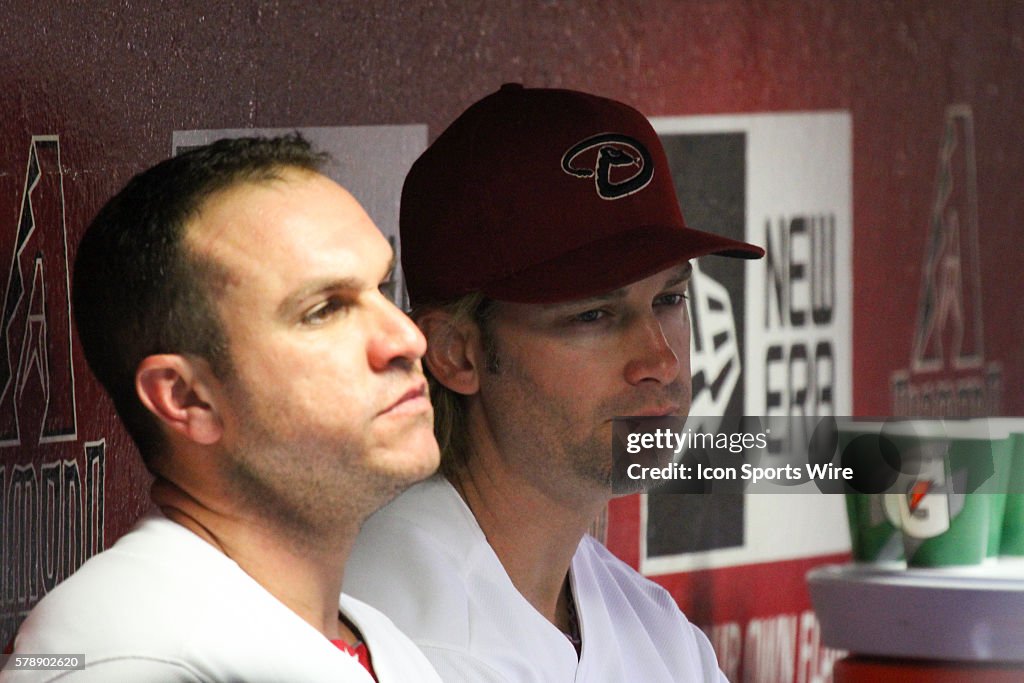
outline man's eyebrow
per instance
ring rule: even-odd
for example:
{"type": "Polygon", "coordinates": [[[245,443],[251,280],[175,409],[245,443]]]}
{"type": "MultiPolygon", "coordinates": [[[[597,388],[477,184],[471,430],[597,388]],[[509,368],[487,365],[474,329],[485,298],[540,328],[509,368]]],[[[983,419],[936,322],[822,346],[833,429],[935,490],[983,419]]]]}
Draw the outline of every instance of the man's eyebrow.
{"type": "MultiPolygon", "coordinates": [[[[691,278],[693,269],[690,262],[686,262],[683,266],[664,283],[663,288],[669,288],[685,282],[691,278]]],[[[582,302],[591,301],[601,301],[616,300],[625,297],[629,285],[609,292],[584,299],[582,302]]]]}
{"type": "Polygon", "coordinates": [[[612,301],[624,298],[626,294],[627,287],[623,287],[612,291],[579,299],[549,304],[541,304],[542,308],[553,309],[557,309],[584,306],[593,303],[612,301]]]}
{"type": "MultiPolygon", "coordinates": [[[[612,301],[625,298],[629,285],[604,293],[588,297],[582,299],[545,305],[545,307],[554,309],[565,307],[585,305],[592,303],[612,301]]],[[[688,281],[692,276],[693,269],[691,262],[687,262],[663,285],[663,289],[675,286],[688,281]]]]}
{"type": "MultiPolygon", "coordinates": [[[[310,281],[286,297],[277,308],[279,315],[286,316],[304,300],[319,294],[330,292],[355,292],[360,290],[366,285],[363,279],[356,277],[344,277],[340,278],[321,278],[310,281]]],[[[397,261],[393,251],[387,265],[382,280],[389,280],[393,277],[397,261]]]]}
{"type": "Polygon", "coordinates": [[[354,277],[345,277],[343,278],[324,278],[312,280],[290,294],[281,302],[277,308],[278,315],[285,317],[306,299],[328,292],[352,292],[360,290],[365,285],[361,279],[354,277]]]}
{"type": "Polygon", "coordinates": [[[691,263],[687,262],[677,273],[676,275],[666,282],[665,287],[671,287],[687,281],[692,277],[693,268],[691,263]]]}

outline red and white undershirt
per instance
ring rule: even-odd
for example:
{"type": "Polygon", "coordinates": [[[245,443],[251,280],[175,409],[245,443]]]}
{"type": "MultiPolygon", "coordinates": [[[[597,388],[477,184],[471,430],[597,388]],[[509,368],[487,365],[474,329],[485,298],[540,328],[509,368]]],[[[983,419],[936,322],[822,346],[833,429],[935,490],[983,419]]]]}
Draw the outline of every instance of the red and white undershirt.
{"type": "Polygon", "coordinates": [[[330,642],[344,652],[355,658],[370,674],[376,682],[377,678],[372,666],[369,651],[365,643],[359,641],[354,646],[349,644],[343,640],[330,640],[330,642]]]}

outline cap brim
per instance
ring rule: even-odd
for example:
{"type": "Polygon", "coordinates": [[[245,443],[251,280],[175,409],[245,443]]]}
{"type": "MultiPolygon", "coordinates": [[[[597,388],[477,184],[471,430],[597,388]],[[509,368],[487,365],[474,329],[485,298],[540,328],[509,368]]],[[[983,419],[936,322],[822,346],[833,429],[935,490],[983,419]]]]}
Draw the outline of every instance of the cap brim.
{"type": "Polygon", "coordinates": [[[761,247],[702,231],[662,226],[643,226],[582,247],[480,287],[484,294],[496,300],[520,303],[553,303],[596,296],[625,286],[687,260],[711,254],[737,258],[756,259],[763,257],[765,253],[761,247]]]}

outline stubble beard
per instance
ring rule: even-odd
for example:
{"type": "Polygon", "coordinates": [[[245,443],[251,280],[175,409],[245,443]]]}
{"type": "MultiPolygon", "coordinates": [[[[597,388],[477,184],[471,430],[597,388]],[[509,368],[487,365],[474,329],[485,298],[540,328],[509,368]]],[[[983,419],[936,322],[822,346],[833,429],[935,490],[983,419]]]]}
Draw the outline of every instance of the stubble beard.
{"type": "Polygon", "coordinates": [[[582,495],[588,499],[611,496],[611,467],[610,439],[606,444],[597,416],[582,417],[572,412],[571,402],[561,398],[546,398],[544,391],[515,363],[503,356],[488,373],[503,387],[495,394],[491,410],[498,446],[507,460],[518,461],[520,469],[552,493],[567,500],[582,495]]]}
{"type": "MultiPolygon", "coordinates": [[[[562,482],[567,494],[574,490],[585,491],[590,498],[603,497],[608,500],[613,499],[612,482],[613,466],[611,417],[632,415],[642,410],[645,404],[633,396],[620,396],[604,401],[587,415],[573,414],[571,400],[559,398],[545,398],[545,392],[517,363],[494,351],[493,363],[488,363],[488,374],[512,391],[502,391],[495,403],[495,413],[503,423],[499,446],[505,453],[519,453],[522,467],[544,470],[540,474],[556,474],[565,478],[562,482]],[[511,419],[501,419],[510,415],[515,416],[511,419]]],[[[688,390],[683,384],[665,386],[657,403],[669,401],[689,407],[688,390]]]]}
{"type": "Polygon", "coordinates": [[[237,418],[245,432],[231,455],[224,473],[227,485],[245,511],[280,531],[298,548],[320,547],[328,538],[359,526],[365,518],[380,505],[380,499],[398,485],[386,472],[374,472],[361,464],[365,445],[354,433],[348,440],[337,438],[319,438],[292,425],[286,416],[273,404],[261,404],[253,401],[243,386],[231,391],[237,418]]]}

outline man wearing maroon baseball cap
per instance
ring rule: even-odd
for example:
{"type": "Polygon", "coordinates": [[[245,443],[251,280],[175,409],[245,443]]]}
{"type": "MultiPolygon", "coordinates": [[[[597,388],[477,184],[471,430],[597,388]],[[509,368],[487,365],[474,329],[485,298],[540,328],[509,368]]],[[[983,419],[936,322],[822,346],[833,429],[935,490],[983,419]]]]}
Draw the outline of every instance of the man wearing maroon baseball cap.
{"type": "Polygon", "coordinates": [[[664,150],[646,118],[628,105],[584,93],[507,85],[468,108],[417,160],[405,181],[401,209],[402,260],[415,319],[429,340],[424,364],[429,371],[443,474],[414,487],[366,521],[347,569],[345,589],[385,611],[424,651],[446,681],[566,682],[571,681],[723,681],[708,639],[686,620],[669,594],[616,558],[585,532],[611,499],[611,429],[614,416],[687,414],[690,406],[689,326],[685,298],[693,258],[710,254],[759,259],[761,248],[687,227],[681,214],[664,150]]]}

